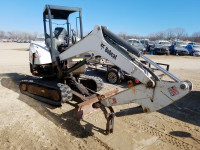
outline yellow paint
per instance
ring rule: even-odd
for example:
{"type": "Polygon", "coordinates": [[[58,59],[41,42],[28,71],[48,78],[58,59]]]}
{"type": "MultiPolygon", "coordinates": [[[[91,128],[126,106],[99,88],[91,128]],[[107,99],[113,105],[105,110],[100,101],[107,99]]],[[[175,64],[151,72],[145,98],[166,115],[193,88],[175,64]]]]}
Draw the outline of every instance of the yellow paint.
{"type": "Polygon", "coordinates": [[[72,59],[73,63],[75,61],[82,61],[84,59],[82,58],[74,58],[72,59]]]}
{"type": "Polygon", "coordinates": [[[132,81],[128,81],[128,88],[134,87],[133,86],[133,82],[132,81]]]}
{"type": "Polygon", "coordinates": [[[45,93],[45,90],[41,90],[42,93],[45,93]]]}
{"type": "Polygon", "coordinates": [[[148,113],[151,112],[150,108],[147,108],[145,107],[143,108],[144,112],[148,113]]]}
{"type": "Polygon", "coordinates": [[[136,93],[136,89],[134,88],[132,88],[132,91],[135,95],[136,93]]]}

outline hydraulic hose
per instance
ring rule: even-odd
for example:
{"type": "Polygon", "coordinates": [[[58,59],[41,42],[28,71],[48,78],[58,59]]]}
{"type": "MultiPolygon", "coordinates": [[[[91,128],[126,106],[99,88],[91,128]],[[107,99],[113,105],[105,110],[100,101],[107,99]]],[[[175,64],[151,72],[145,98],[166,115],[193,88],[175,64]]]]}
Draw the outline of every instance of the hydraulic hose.
{"type": "Polygon", "coordinates": [[[126,41],[122,39],[107,29],[107,27],[103,26],[101,26],[103,34],[107,36],[113,40],[115,42],[126,49],[127,49],[127,51],[133,54],[138,57],[140,57],[140,56],[142,53],[143,52],[139,50],[134,47],[126,42],[126,41]]]}

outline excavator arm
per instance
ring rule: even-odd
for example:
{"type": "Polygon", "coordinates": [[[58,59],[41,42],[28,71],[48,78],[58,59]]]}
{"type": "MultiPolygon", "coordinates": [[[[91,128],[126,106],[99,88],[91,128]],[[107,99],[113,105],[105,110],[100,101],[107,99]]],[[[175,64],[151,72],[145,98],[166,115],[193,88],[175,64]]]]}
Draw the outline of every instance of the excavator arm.
{"type": "MultiPolygon", "coordinates": [[[[148,84],[148,83],[154,85],[154,81],[151,79],[151,75],[149,73],[139,66],[140,62],[134,58],[132,55],[134,55],[118,45],[109,43],[107,43],[112,41],[106,41],[103,31],[101,26],[95,26],[94,30],[82,40],[75,44],[65,51],[59,55],[61,61],[64,60],[80,55],[80,54],[89,53],[93,56],[101,56],[107,59],[120,68],[128,73],[134,77],[138,77],[137,78],[141,83],[148,84]],[[135,64],[138,63],[137,65],[135,64]]],[[[131,50],[135,53],[133,54],[140,55],[140,51],[139,51],[130,45],[129,46],[134,50],[131,50]]]]}
{"type": "Polygon", "coordinates": [[[192,83],[188,81],[183,82],[179,79],[145,56],[138,50],[120,38],[103,26],[95,26],[94,30],[84,38],[59,55],[60,60],[65,60],[85,53],[89,53],[93,56],[100,56],[105,58],[129,74],[133,77],[138,79],[142,84],[130,88],[126,90],[107,98],[101,99],[99,103],[105,107],[109,107],[123,104],[134,103],[140,104],[144,110],[149,112],[158,110],[174,102],[187,94],[191,91],[192,87],[192,83]],[[138,60],[138,56],[142,58],[165,74],[175,81],[166,81],[160,80],[158,76],[147,67],[138,60]]]}

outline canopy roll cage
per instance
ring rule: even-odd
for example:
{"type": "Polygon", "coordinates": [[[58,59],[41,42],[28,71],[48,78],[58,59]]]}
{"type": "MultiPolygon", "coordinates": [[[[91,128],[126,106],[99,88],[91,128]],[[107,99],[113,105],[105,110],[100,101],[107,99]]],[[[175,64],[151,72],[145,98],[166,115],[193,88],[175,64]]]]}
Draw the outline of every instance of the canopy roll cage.
{"type": "Polygon", "coordinates": [[[76,22],[78,18],[79,18],[80,26],[80,37],[82,40],[83,36],[82,19],[82,8],[73,7],[59,6],[50,5],[46,5],[44,10],[43,13],[44,32],[45,38],[45,42],[48,37],[49,39],[47,32],[46,22],[49,22],[49,30],[51,42],[51,46],[52,45],[49,50],[50,50],[51,56],[52,58],[52,53],[53,49],[55,49],[53,41],[52,21],[52,19],[55,19],[66,20],[67,28],[68,35],[70,32],[70,26],[69,19],[69,15],[75,12],[78,12],[80,16],[76,18],[76,22]]]}

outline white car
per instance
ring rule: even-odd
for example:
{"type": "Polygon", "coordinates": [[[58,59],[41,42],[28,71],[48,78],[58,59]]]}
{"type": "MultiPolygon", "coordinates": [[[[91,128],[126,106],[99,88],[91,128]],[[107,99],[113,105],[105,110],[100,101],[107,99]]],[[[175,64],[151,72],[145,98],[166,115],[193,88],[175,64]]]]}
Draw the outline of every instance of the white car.
{"type": "Polygon", "coordinates": [[[145,53],[146,49],[144,46],[139,40],[135,39],[130,39],[126,41],[136,48],[144,53],[145,53]]]}
{"type": "Polygon", "coordinates": [[[169,49],[169,48],[171,45],[171,43],[167,41],[163,40],[158,40],[154,42],[156,43],[151,47],[151,51],[152,50],[154,54],[164,54],[169,55],[170,54],[169,49]]]}
{"type": "Polygon", "coordinates": [[[194,45],[192,49],[191,55],[196,56],[200,56],[200,45],[194,45]]]}
{"type": "Polygon", "coordinates": [[[163,40],[158,40],[154,42],[156,43],[154,44],[158,44],[167,46],[171,46],[171,43],[169,41],[163,40]]]}

